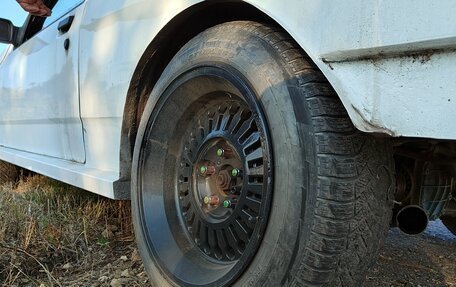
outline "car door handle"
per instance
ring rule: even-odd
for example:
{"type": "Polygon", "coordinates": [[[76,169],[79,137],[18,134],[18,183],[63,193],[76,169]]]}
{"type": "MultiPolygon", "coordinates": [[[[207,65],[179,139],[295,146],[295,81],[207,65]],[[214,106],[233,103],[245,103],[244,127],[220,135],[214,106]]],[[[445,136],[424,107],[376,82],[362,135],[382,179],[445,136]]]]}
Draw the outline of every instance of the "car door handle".
{"type": "Polygon", "coordinates": [[[61,33],[65,33],[68,32],[71,27],[72,24],[74,19],[74,16],[70,16],[59,22],[58,29],[61,33]]]}

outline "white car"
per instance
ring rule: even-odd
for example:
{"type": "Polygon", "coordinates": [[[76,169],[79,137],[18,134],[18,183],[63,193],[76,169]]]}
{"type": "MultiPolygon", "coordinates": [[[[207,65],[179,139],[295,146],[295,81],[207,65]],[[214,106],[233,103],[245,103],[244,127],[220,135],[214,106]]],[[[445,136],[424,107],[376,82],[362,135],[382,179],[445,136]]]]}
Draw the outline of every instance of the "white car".
{"type": "Polygon", "coordinates": [[[11,44],[0,60],[0,181],[11,180],[19,166],[113,199],[131,199],[138,246],[153,286],[360,286],[391,225],[413,235],[424,231],[429,220],[440,218],[455,233],[454,177],[456,158],[456,43],[456,1],[356,0],[243,0],[155,0],[54,0],[46,2],[54,10],[51,18],[29,17],[21,28],[6,20],[0,20],[0,42],[11,44]]]}

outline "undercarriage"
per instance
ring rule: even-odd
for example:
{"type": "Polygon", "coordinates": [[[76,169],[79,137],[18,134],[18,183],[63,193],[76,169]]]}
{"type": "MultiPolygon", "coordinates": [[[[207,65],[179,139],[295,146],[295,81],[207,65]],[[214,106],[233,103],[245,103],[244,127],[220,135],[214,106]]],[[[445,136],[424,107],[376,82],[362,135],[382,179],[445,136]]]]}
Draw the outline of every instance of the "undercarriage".
{"type": "Polygon", "coordinates": [[[424,231],[429,221],[436,220],[441,218],[447,227],[454,233],[455,229],[454,223],[456,219],[455,182],[456,148],[456,143],[443,141],[431,140],[422,140],[420,139],[409,141],[401,139],[394,142],[394,152],[396,175],[396,187],[394,211],[393,215],[392,226],[397,226],[404,232],[408,234],[418,234],[424,231]]]}

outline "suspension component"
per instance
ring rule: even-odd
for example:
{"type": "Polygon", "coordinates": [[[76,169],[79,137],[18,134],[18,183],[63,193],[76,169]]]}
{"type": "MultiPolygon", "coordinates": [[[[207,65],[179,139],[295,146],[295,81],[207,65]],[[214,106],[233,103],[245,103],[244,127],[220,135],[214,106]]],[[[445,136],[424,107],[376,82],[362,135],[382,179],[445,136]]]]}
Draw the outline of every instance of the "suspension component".
{"type": "Polygon", "coordinates": [[[397,149],[395,158],[396,162],[396,186],[394,216],[393,225],[397,226],[404,232],[408,234],[419,234],[425,229],[429,220],[436,220],[441,216],[451,197],[455,190],[454,175],[453,167],[440,159],[449,152],[446,150],[439,151],[438,147],[432,147],[426,150],[416,151],[414,153],[406,152],[402,149],[397,149]]]}

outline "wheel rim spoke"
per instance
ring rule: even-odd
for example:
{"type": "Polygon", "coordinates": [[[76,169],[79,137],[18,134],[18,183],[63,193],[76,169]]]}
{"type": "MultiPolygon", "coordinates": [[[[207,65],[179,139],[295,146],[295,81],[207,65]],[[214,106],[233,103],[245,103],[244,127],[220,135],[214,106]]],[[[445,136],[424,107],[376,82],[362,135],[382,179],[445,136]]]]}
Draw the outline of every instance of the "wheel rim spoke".
{"type": "Polygon", "coordinates": [[[203,252],[213,258],[222,261],[231,261],[240,258],[251,239],[261,212],[263,194],[267,191],[263,178],[265,176],[264,159],[266,155],[265,148],[262,143],[265,139],[265,135],[258,129],[256,119],[248,107],[242,102],[233,102],[223,104],[204,113],[202,117],[195,120],[194,128],[189,132],[182,152],[181,161],[186,164],[181,169],[180,179],[178,188],[181,192],[179,203],[190,236],[203,252]]]}

